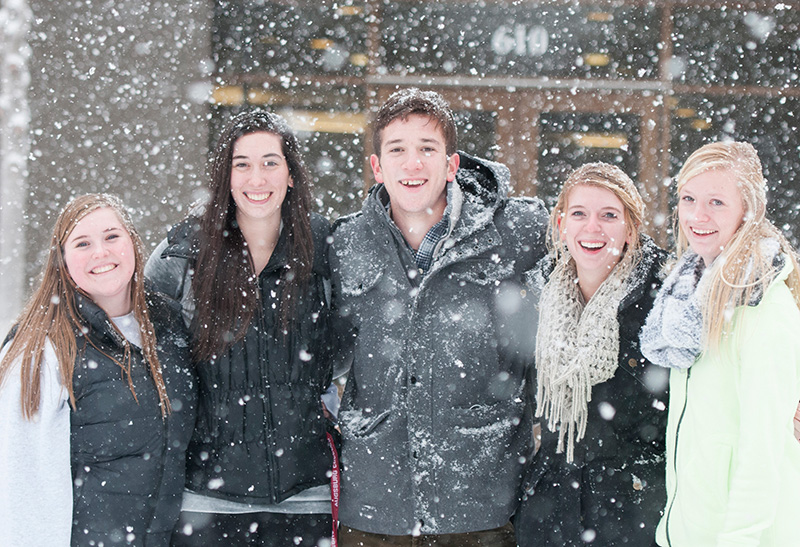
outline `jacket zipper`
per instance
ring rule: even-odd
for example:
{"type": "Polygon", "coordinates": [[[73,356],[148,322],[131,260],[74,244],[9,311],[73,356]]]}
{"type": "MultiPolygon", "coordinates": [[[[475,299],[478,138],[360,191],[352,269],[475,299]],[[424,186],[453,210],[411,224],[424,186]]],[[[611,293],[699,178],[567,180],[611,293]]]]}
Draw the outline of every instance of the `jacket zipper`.
{"type": "MultiPolygon", "coordinates": [[[[167,455],[169,448],[169,425],[168,423],[169,417],[162,416],[162,451],[160,461],[160,468],[159,479],[154,498],[152,508],[148,521],[147,527],[144,532],[145,537],[151,532],[154,519],[155,519],[155,513],[158,509],[163,482],[166,470],[166,465],[167,455]]],[[[145,361],[143,353],[140,350],[139,354],[141,366],[147,369],[148,365],[145,361]]],[[[147,542],[146,537],[143,540],[147,542]]]]}
{"type": "Polygon", "coordinates": [[[148,534],[151,530],[152,525],[155,518],[155,512],[158,508],[164,477],[166,473],[166,465],[167,455],[169,448],[169,428],[168,423],[169,417],[164,417],[162,420],[162,452],[160,466],[160,479],[157,487],[151,514],[149,519],[149,523],[145,534],[148,534]]]}
{"type": "Polygon", "coordinates": [[[672,546],[669,529],[671,514],[677,495],[678,485],[677,460],[678,446],[680,428],[683,420],[688,403],[688,386],[691,372],[691,368],[689,368],[686,375],[683,406],[679,420],[676,427],[675,442],[673,458],[673,470],[675,473],[675,486],[673,490],[673,496],[669,507],[667,510],[665,532],[666,530],[667,541],[668,547],[672,546]]]}
{"type": "MultiPolygon", "coordinates": [[[[279,482],[279,472],[275,455],[275,430],[274,426],[271,399],[271,385],[269,377],[268,363],[266,363],[266,347],[260,347],[259,356],[260,365],[259,372],[263,386],[266,425],[268,462],[270,467],[271,489],[271,504],[277,504],[280,495],[279,482]]],[[[259,278],[259,287],[257,292],[259,303],[258,311],[259,327],[259,346],[263,345],[266,335],[266,323],[264,315],[264,299],[262,294],[263,286],[263,281],[259,278]]]]}

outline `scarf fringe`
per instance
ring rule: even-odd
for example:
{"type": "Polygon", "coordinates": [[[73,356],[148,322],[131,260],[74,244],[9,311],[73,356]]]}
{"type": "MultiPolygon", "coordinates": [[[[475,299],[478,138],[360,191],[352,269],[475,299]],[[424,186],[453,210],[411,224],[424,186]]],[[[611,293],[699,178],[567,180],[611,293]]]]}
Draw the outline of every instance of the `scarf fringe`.
{"type": "Polygon", "coordinates": [[[588,404],[592,398],[592,386],[610,379],[616,372],[619,356],[619,325],[617,315],[620,303],[629,290],[631,276],[640,274],[641,261],[633,261],[637,266],[618,264],[584,307],[577,281],[577,271],[571,256],[567,252],[556,266],[542,292],[540,302],[540,321],[537,333],[536,365],[537,373],[536,417],[545,417],[549,431],[558,431],[557,453],[565,453],[568,462],[574,462],[575,444],[584,438],[588,420],[588,404]]]}

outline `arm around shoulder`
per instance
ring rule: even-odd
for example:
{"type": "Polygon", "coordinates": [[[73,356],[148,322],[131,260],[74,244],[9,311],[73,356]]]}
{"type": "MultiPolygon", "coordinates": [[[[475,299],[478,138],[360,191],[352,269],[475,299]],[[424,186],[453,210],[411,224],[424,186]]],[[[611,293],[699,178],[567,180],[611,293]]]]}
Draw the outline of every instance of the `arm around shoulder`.
{"type": "Polygon", "coordinates": [[[159,244],[150,256],[145,265],[144,272],[146,277],[153,285],[156,290],[165,294],[176,300],[180,300],[182,295],[185,277],[187,269],[187,260],[184,258],[168,256],[164,256],[164,252],[169,244],[166,238],[159,243],[159,244]]]}
{"type": "Polygon", "coordinates": [[[507,199],[501,215],[498,219],[497,225],[503,236],[504,245],[507,253],[518,253],[518,271],[524,271],[532,268],[547,254],[546,240],[549,215],[542,201],[538,198],[515,197],[507,199]]]}
{"type": "Polygon", "coordinates": [[[353,234],[358,231],[355,227],[359,213],[337,219],[333,226],[331,242],[328,248],[328,263],[330,268],[331,290],[331,354],[334,378],[338,378],[346,375],[350,369],[352,362],[355,339],[357,332],[352,316],[352,310],[348,304],[344,284],[350,280],[346,279],[354,261],[362,258],[361,249],[354,253],[353,248],[355,242],[362,244],[353,234]]]}

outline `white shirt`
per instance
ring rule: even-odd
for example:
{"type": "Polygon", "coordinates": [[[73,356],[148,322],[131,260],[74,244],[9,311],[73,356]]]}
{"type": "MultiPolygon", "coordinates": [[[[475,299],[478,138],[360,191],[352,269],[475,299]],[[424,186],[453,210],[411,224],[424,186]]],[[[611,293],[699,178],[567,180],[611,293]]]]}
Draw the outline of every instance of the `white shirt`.
{"type": "MultiPolygon", "coordinates": [[[[56,355],[50,340],[46,338],[41,374],[41,397],[39,410],[32,420],[26,420],[22,415],[21,400],[20,358],[15,362],[0,390],[0,543],[4,547],[70,547],[73,502],[70,441],[70,408],[68,391],[62,386],[56,355]]],[[[132,314],[111,319],[127,339],[136,346],[141,346],[138,324],[132,314]]],[[[0,352],[0,360],[7,353],[7,345],[0,352]]]]}
{"type": "MultiPolygon", "coordinates": [[[[72,479],[70,465],[70,409],[67,390],[61,384],[57,360],[51,343],[48,339],[45,343],[41,374],[41,397],[39,409],[31,421],[23,417],[21,406],[20,358],[15,362],[0,390],[0,536],[4,547],[68,547],[70,543],[72,512],[72,479]]],[[[7,345],[0,353],[0,360],[8,350],[7,345]]]]}

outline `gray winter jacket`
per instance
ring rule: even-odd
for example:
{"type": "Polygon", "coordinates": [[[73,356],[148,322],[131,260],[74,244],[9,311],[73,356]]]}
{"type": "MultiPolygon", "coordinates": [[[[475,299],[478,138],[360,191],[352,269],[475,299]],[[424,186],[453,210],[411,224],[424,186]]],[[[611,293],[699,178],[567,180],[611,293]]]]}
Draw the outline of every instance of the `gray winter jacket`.
{"type": "Polygon", "coordinates": [[[429,272],[423,278],[416,268],[413,254],[385,210],[387,195],[382,185],[373,186],[360,212],[337,221],[330,255],[335,319],[344,353],[352,360],[340,415],[343,434],[341,457],[343,468],[340,519],[344,525],[368,532],[397,535],[461,533],[495,528],[506,524],[517,506],[523,468],[532,448],[532,417],[525,396],[525,362],[532,360],[536,315],[531,297],[522,289],[521,274],[544,255],[546,212],[540,200],[507,197],[510,173],[505,166],[461,153],[461,166],[447,199],[452,209],[450,232],[439,245],[429,272]]]}

